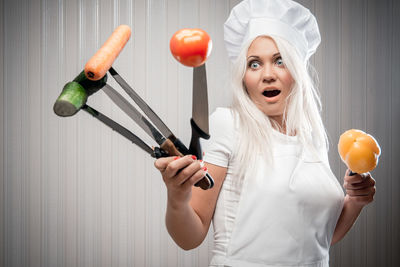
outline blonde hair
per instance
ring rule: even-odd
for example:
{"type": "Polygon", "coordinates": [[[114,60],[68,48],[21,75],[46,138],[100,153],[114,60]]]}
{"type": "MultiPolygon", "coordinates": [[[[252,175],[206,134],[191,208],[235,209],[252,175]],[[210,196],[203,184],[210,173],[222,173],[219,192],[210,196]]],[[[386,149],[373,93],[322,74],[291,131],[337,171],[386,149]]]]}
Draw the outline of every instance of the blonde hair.
{"type": "MultiPolygon", "coordinates": [[[[320,115],[321,109],[321,103],[315,82],[317,78],[314,68],[307,62],[302,61],[298,55],[294,47],[287,41],[277,36],[267,36],[274,40],[277,46],[286,67],[295,81],[295,84],[286,100],[285,109],[283,115],[283,122],[286,127],[286,136],[295,133],[303,148],[311,149],[312,151],[317,152],[322,148],[328,150],[328,140],[325,128],[320,115]]],[[[235,151],[239,167],[236,171],[241,180],[254,174],[255,169],[249,169],[250,165],[249,162],[256,162],[256,160],[261,154],[268,162],[273,163],[272,150],[267,148],[273,147],[271,135],[272,128],[278,129],[279,125],[262,112],[250,98],[243,83],[243,79],[247,66],[247,51],[251,44],[257,37],[245,43],[233,66],[232,73],[233,99],[231,108],[240,126],[238,130],[238,140],[235,151]]]]}

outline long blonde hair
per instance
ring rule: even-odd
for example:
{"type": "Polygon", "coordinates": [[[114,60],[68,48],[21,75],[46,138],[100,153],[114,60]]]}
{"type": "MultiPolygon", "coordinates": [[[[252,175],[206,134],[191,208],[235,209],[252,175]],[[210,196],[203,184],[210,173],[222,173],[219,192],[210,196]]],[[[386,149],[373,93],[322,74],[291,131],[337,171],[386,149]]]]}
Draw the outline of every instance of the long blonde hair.
{"type": "MultiPolygon", "coordinates": [[[[275,41],[284,63],[295,81],[295,84],[286,100],[286,104],[283,116],[283,122],[286,127],[286,135],[290,135],[296,133],[297,138],[304,148],[310,149],[314,151],[318,151],[322,148],[328,150],[328,140],[325,128],[321,118],[321,103],[316,84],[317,77],[314,68],[307,62],[302,61],[296,52],[295,48],[287,41],[277,36],[269,36],[275,41]]],[[[238,170],[234,170],[238,173],[240,180],[253,174],[254,169],[249,169],[250,163],[255,161],[261,154],[268,162],[273,163],[272,150],[267,148],[273,147],[271,136],[272,128],[278,129],[279,125],[262,112],[254,103],[250,98],[243,83],[243,79],[247,66],[247,51],[255,38],[245,44],[233,65],[232,73],[233,100],[230,108],[234,111],[235,119],[239,121],[238,140],[235,151],[239,166],[238,170]]]]}

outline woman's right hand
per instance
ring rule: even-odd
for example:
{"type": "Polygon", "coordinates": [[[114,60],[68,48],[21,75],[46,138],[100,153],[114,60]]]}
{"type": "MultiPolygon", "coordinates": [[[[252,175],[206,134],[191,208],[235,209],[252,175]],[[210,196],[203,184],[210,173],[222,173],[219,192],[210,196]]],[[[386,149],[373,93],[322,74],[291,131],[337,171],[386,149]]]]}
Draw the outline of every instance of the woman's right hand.
{"type": "Polygon", "coordinates": [[[195,184],[205,176],[207,168],[203,167],[203,163],[198,160],[197,161],[195,156],[187,155],[183,157],[175,157],[177,156],[159,158],[154,162],[154,166],[161,172],[164,182],[167,188],[169,205],[170,204],[174,206],[179,206],[190,202],[192,191],[192,186],[195,184]]]}

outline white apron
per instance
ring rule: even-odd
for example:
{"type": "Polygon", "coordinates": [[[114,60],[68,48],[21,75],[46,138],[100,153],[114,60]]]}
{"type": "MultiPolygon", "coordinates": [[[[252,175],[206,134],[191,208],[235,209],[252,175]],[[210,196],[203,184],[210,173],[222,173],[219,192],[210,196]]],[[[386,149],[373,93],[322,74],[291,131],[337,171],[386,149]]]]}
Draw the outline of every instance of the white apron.
{"type": "MultiPolygon", "coordinates": [[[[225,233],[227,237],[226,247],[215,252],[209,266],[255,267],[262,266],[293,266],[324,267],[329,266],[329,249],[334,230],[343,205],[344,193],[336,178],[331,171],[329,165],[318,157],[307,153],[302,155],[298,145],[279,145],[273,150],[275,162],[272,166],[267,166],[262,158],[256,163],[257,175],[246,180],[242,187],[231,233],[225,233]]],[[[225,224],[222,228],[227,226],[226,216],[227,210],[221,211],[223,203],[219,203],[215,215],[219,221],[225,220],[225,224]]],[[[216,239],[221,235],[218,228],[216,239]]],[[[280,139],[284,135],[275,133],[280,139]]],[[[224,201],[224,191],[220,200],[224,201]]],[[[214,228],[219,226],[214,224],[214,228]]]]}

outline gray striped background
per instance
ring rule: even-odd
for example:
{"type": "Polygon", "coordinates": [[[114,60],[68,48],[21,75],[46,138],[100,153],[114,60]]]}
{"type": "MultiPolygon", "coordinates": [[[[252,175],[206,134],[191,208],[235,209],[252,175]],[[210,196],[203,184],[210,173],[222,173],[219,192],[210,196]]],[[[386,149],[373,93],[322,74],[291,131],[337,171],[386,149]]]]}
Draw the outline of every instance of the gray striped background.
{"type": "MultiPolygon", "coordinates": [[[[203,244],[193,251],[183,251],[177,247],[167,233],[164,223],[166,191],[160,175],[153,167],[154,160],[123,138],[82,111],[72,118],[60,118],[53,113],[52,107],[64,84],[74,78],[83,68],[84,64],[118,24],[129,24],[133,30],[131,39],[114,65],[121,74],[187,145],[190,137],[191,93],[191,70],[178,64],[169,53],[169,39],[176,30],[185,27],[201,27],[211,35],[214,45],[212,55],[208,62],[209,105],[211,113],[217,106],[228,106],[231,96],[226,80],[229,63],[223,46],[222,25],[237,0],[140,0],[135,1],[121,0],[1,0],[0,6],[0,265],[8,266],[207,266],[212,245],[212,228],[203,244]]],[[[323,116],[331,141],[330,162],[334,172],[342,182],[345,167],[337,155],[336,144],[341,133],[350,128],[359,128],[375,136],[379,142],[383,151],[378,168],[372,173],[377,182],[376,200],[365,209],[348,235],[331,249],[331,266],[400,266],[399,194],[400,130],[400,64],[400,2],[392,0],[303,0],[300,2],[312,10],[318,19],[322,36],[322,44],[312,60],[319,72],[321,93],[324,107],[323,116]]],[[[155,144],[100,91],[89,99],[89,104],[123,124],[149,143],[155,144]]],[[[110,80],[110,84],[118,88],[114,81],[110,80]]]]}

